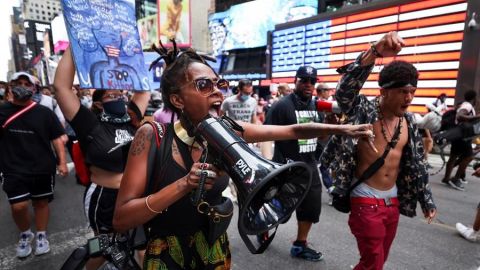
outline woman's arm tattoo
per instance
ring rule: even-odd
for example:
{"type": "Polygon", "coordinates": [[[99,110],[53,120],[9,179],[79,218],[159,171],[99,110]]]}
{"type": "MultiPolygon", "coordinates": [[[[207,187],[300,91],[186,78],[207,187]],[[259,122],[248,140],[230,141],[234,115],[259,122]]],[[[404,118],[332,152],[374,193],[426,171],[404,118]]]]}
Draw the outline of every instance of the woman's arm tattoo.
{"type": "Polygon", "coordinates": [[[142,128],[137,132],[130,148],[130,152],[133,156],[141,154],[146,148],[146,142],[150,142],[152,138],[153,132],[151,128],[142,128]]]}

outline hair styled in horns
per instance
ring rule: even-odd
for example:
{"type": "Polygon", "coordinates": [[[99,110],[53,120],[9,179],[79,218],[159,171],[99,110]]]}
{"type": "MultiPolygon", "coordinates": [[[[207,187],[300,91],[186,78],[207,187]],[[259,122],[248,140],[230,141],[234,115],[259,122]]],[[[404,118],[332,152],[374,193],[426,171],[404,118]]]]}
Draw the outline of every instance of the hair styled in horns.
{"type": "Polygon", "coordinates": [[[159,40],[160,47],[158,47],[153,43],[151,49],[158,53],[160,55],[150,66],[149,70],[162,59],[165,61],[165,67],[161,79],[161,90],[164,106],[176,113],[180,113],[180,111],[170,103],[170,95],[180,92],[180,87],[189,81],[187,70],[189,65],[196,62],[204,64],[211,68],[216,73],[205,60],[216,61],[215,58],[205,55],[197,53],[191,47],[185,51],[179,51],[179,50],[174,39],[171,40],[173,47],[168,49],[159,40]]]}

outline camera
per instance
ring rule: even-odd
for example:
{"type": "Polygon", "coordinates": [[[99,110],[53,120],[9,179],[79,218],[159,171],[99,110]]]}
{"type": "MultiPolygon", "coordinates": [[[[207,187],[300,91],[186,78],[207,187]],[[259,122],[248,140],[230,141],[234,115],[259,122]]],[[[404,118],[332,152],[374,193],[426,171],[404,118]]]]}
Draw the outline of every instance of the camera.
{"type": "Polygon", "coordinates": [[[72,253],[62,266],[61,270],[73,270],[82,269],[89,258],[100,257],[104,257],[108,262],[99,269],[110,269],[133,270],[140,270],[140,267],[135,260],[134,255],[134,251],[135,249],[133,241],[127,234],[115,234],[111,235],[105,234],[100,234],[88,240],[87,244],[76,249],[72,253]]]}

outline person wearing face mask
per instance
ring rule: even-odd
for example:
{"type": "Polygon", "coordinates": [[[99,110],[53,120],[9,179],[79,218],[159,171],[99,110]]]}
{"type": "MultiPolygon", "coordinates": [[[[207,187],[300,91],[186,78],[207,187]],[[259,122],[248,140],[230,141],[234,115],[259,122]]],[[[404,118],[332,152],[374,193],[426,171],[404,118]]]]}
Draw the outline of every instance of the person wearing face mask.
{"type": "Polygon", "coordinates": [[[23,259],[32,253],[32,240],[36,238],[35,255],[41,255],[50,252],[49,243],[46,236],[49,217],[49,204],[53,199],[56,168],[61,176],[65,176],[68,172],[66,164],[64,145],[61,138],[64,134],[64,130],[55,114],[47,108],[36,103],[32,99],[35,89],[35,78],[26,72],[14,73],[10,82],[11,98],[0,106],[0,177],[3,184],[3,189],[7,195],[13,218],[20,232],[20,239],[16,249],[16,256],[23,259]],[[36,236],[31,230],[31,222],[29,206],[30,199],[33,205],[36,236]],[[51,150],[53,145],[55,153],[51,150]]]}
{"type": "Polygon", "coordinates": [[[2,81],[0,81],[0,105],[6,102],[7,98],[6,97],[8,84],[6,82],[2,81]]]}
{"type": "MultiPolygon", "coordinates": [[[[113,232],[112,220],[115,202],[125,166],[130,142],[133,138],[137,128],[145,113],[150,97],[150,92],[136,91],[133,95],[132,100],[127,105],[127,99],[122,90],[95,90],[92,97],[93,101],[92,108],[97,108],[97,114],[83,106],[72,90],[75,68],[70,49],[67,49],[59,64],[54,83],[58,103],[66,119],[72,127],[76,134],[85,158],[85,162],[90,172],[91,184],[87,187],[84,198],[85,211],[91,227],[95,234],[113,232]]],[[[103,262],[102,258],[89,259],[86,265],[87,269],[97,269],[103,262]]]]}
{"type": "Polygon", "coordinates": [[[225,114],[229,117],[235,120],[240,121],[252,123],[257,123],[257,118],[256,114],[257,106],[257,101],[251,96],[253,92],[253,87],[251,81],[246,79],[241,79],[238,84],[238,93],[225,99],[221,106],[221,114],[225,114]]]}

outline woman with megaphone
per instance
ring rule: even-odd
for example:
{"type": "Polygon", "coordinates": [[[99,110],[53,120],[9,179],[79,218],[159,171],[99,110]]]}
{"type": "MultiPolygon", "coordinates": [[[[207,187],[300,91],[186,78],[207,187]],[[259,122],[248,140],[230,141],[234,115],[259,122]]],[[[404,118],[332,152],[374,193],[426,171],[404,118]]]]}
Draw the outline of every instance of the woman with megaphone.
{"type": "MultiPolygon", "coordinates": [[[[143,224],[148,224],[148,240],[143,269],[177,269],[187,267],[191,269],[230,269],[231,257],[226,229],[212,242],[209,233],[209,216],[202,212],[200,205],[214,205],[222,202],[222,191],[227,187],[228,177],[224,170],[206,160],[204,147],[207,143],[202,139],[215,132],[214,126],[223,129],[228,126],[227,130],[219,130],[218,140],[223,140],[227,137],[241,136],[242,142],[235,141],[238,146],[244,141],[254,142],[303,138],[310,138],[333,134],[342,134],[369,141],[373,135],[371,125],[296,124],[287,126],[260,126],[248,123],[239,123],[231,122],[227,125],[217,119],[223,97],[220,89],[228,87],[228,81],[219,78],[218,74],[206,63],[205,58],[190,49],[180,53],[173,40],[173,48],[168,50],[162,46],[155,49],[167,64],[161,80],[163,100],[166,106],[179,116],[179,120],[169,125],[163,126],[145,124],[138,130],[132,143],[117,200],[113,223],[116,230],[122,232],[143,224]],[[201,184],[206,191],[199,205],[192,203],[192,192],[199,188],[200,180],[207,180],[201,184]],[[157,145],[157,158],[152,163],[151,149],[157,145]],[[240,131],[234,132],[229,128],[237,124],[240,131]],[[153,173],[150,173],[149,164],[153,164],[153,173]],[[206,120],[210,126],[205,126],[206,120]]],[[[238,160],[237,174],[249,173],[248,162],[238,160]]],[[[231,145],[222,148],[209,138],[207,150],[211,147],[219,154],[219,149],[224,149],[227,156],[231,145]]],[[[274,190],[268,190],[264,196],[273,195],[274,190]]],[[[226,163],[228,158],[222,158],[226,163]]]]}

